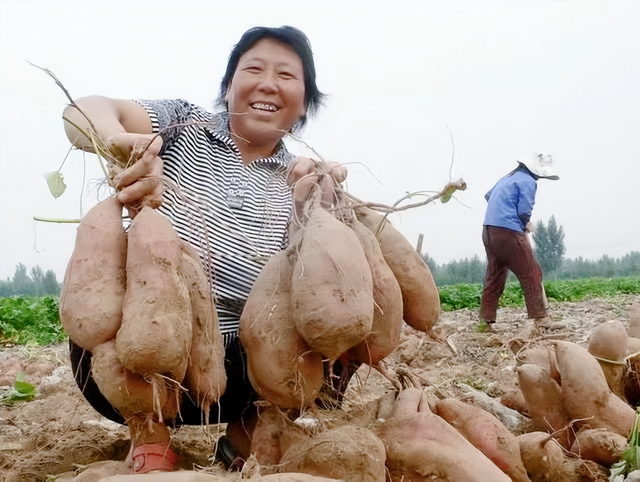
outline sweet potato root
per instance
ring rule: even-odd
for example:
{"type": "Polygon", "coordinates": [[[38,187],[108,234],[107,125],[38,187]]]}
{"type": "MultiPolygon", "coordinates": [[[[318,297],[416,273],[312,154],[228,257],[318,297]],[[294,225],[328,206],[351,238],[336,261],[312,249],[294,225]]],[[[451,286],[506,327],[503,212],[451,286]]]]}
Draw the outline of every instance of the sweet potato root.
{"type": "Polygon", "coordinates": [[[627,439],[621,435],[613,433],[605,429],[599,429],[583,429],[578,432],[576,439],[571,448],[571,452],[575,454],[580,458],[590,460],[604,466],[608,467],[622,459],[622,454],[628,447],[627,439]]]}
{"type": "Polygon", "coordinates": [[[487,457],[515,482],[530,482],[521,460],[519,445],[515,437],[495,416],[480,408],[453,398],[447,398],[436,401],[434,412],[445,420],[487,457]]]}
{"type": "Polygon", "coordinates": [[[482,481],[507,482],[512,480],[491,461],[443,419],[431,412],[421,389],[409,388],[400,392],[395,403],[392,415],[375,432],[385,445],[387,456],[387,466],[391,482],[429,480],[478,482],[482,481]]]}
{"type": "Polygon", "coordinates": [[[535,342],[537,343],[527,344],[514,352],[516,360],[516,364],[519,366],[526,364],[535,364],[540,366],[545,369],[552,379],[559,383],[560,377],[558,370],[554,347],[548,343],[542,342],[535,342]]]}
{"type": "Polygon", "coordinates": [[[257,423],[252,435],[251,442],[251,454],[255,456],[258,462],[262,467],[269,466],[275,466],[279,464],[283,454],[293,446],[297,446],[310,438],[309,436],[300,426],[289,420],[287,416],[280,409],[274,405],[259,408],[259,414],[257,423]]]}
{"type": "Polygon", "coordinates": [[[519,385],[525,400],[530,417],[541,431],[551,432],[563,448],[569,450],[574,439],[573,431],[570,425],[571,420],[564,405],[562,390],[560,386],[549,374],[544,367],[534,364],[523,364],[517,370],[519,385]]]}
{"type": "Polygon", "coordinates": [[[122,319],[122,309],[126,286],[125,262],[127,247],[127,238],[122,226],[122,206],[115,197],[110,197],[94,206],[83,218],[77,232],[75,247],[67,268],[60,297],[59,310],[60,320],[65,330],[76,344],[92,353],[93,348],[113,338],[120,327],[122,319]]]}
{"type": "Polygon", "coordinates": [[[127,288],[124,301],[122,325],[116,336],[116,347],[120,361],[127,369],[139,374],[160,373],[180,383],[183,379],[187,368],[192,335],[192,316],[188,288],[179,273],[183,258],[182,244],[169,221],[156,211],[145,206],[133,220],[128,234],[127,271],[127,288]]]}
{"type": "Polygon", "coordinates": [[[567,471],[565,465],[565,458],[562,449],[555,439],[548,434],[543,432],[530,432],[517,437],[520,448],[522,461],[532,482],[544,482],[567,481],[567,471]]]}
{"type": "Polygon", "coordinates": [[[625,327],[618,319],[598,324],[589,335],[588,350],[594,357],[603,359],[613,362],[623,363],[627,352],[628,342],[629,337],[625,327]]]}
{"type": "Polygon", "coordinates": [[[371,270],[373,283],[374,314],[371,331],[360,344],[349,350],[350,357],[361,363],[366,363],[373,367],[391,353],[400,343],[403,320],[402,295],[399,284],[384,258],[378,242],[372,232],[355,218],[350,224],[351,228],[358,238],[362,246],[371,270]]]}
{"type": "Polygon", "coordinates": [[[626,402],[624,391],[625,358],[627,353],[629,338],[625,326],[618,320],[602,323],[594,328],[590,334],[589,339],[588,350],[597,360],[605,376],[608,385],[613,393],[626,402]]]}
{"type": "Polygon", "coordinates": [[[371,272],[360,243],[351,229],[322,208],[317,200],[310,209],[295,263],[291,286],[291,309],[297,330],[312,349],[322,354],[332,362],[349,349],[359,344],[371,330],[373,318],[373,284],[371,272]]]}
{"type": "Polygon", "coordinates": [[[271,257],[256,280],[244,308],[240,321],[239,337],[247,353],[249,378],[254,388],[262,397],[282,408],[299,408],[311,404],[317,397],[323,382],[323,371],[322,356],[310,348],[296,329],[291,312],[291,287],[293,268],[292,253],[286,249],[271,257]]]}
{"type": "Polygon", "coordinates": [[[344,425],[321,433],[290,448],[283,456],[281,460],[282,469],[286,472],[297,472],[343,480],[347,482],[385,482],[385,448],[382,442],[368,429],[344,425]]]}
{"type": "Polygon", "coordinates": [[[162,377],[152,375],[145,378],[124,368],[118,359],[114,339],[93,348],[92,367],[93,378],[100,391],[113,407],[127,420],[133,417],[147,418],[155,415],[159,420],[172,419],[177,415],[179,403],[179,393],[176,385],[172,384],[167,385],[162,377]]]}
{"type": "Polygon", "coordinates": [[[629,321],[628,336],[635,338],[640,338],[640,299],[635,299],[631,304],[629,308],[629,321]]]}
{"type": "Polygon", "coordinates": [[[382,230],[378,233],[383,217],[371,209],[364,207],[357,207],[355,210],[357,218],[370,230],[376,235],[379,241],[383,255],[388,265],[394,274],[400,286],[403,300],[403,317],[405,322],[417,330],[430,333],[440,316],[440,301],[439,294],[431,273],[424,261],[407,240],[390,222],[386,221],[382,230]]]}
{"type": "Polygon", "coordinates": [[[624,437],[628,437],[635,421],[635,410],[615,395],[609,388],[604,375],[596,359],[585,349],[574,343],[566,341],[554,341],[555,348],[561,380],[561,385],[564,402],[567,412],[572,419],[582,419],[581,426],[586,426],[590,428],[605,428],[624,437]]]}
{"type": "Polygon", "coordinates": [[[225,352],[218,322],[217,315],[213,301],[209,281],[204,271],[198,255],[194,250],[185,244],[181,268],[181,272],[187,286],[191,305],[193,334],[189,357],[189,364],[183,384],[190,394],[203,409],[207,417],[211,404],[219,400],[226,388],[227,378],[224,363],[225,352]]]}
{"type": "Polygon", "coordinates": [[[559,444],[549,434],[542,432],[531,432],[517,436],[520,447],[522,459],[528,474],[532,482],[554,482],[558,481],[567,482],[597,482],[608,481],[608,472],[605,468],[594,462],[566,456],[559,444]]]}

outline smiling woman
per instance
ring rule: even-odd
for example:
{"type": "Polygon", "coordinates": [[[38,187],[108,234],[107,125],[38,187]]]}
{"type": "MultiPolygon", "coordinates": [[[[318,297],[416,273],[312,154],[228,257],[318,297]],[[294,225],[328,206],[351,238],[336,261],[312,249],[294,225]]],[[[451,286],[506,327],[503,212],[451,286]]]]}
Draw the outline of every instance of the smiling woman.
{"type": "MultiPolygon", "coordinates": [[[[283,136],[304,124],[308,114],[316,112],[324,96],[316,86],[313,57],[309,41],[300,30],[287,26],[278,28],[255,27],[246,32],[231,53],[217,103],[225,110],[215,115],[185,100],[122,100],[96,96],[79,99],[65,110],[65,128],[70,141],[82,150],[93,151],[93,146],[86,134],[93,129],[126,168],[113,176],[118,201],[127,208],[136,223],[143,208],[150,206],[164,215],[182,240],[196,249],[206,267],[210,267],[218,320],[225,347],[225,367],[228,379],[226,391],[216,405],[197,406],[185,396],[179,411],[181,420],[169,420],[173,423],[201,423],[208,419],[227,423],[227,444],[221,452],[231,462],[235,456],[248,458],[252,432],[257,420],[256,395],[247,378],[244,350],[238,338],[239,319],[254,282],[269,258],[287,246],[295,210],[307,197],[318,176],[311,173],[313,161],[293,158],[282,141],[283,136]]],[[[103,377],[94,381],[91,374],[92,355],[71,341],[71,356],[78,383],[90,403],[103,414],[129,426],[133,445],[130,456],[133,471],[172,470],[176,464],[165,419],[159,414],[146,411],[130,412],[127,397],[109,397],[117,383],[103,377]]],[[[154,400],[143,400],[145,389],[129,396],[148,407],[155,407],[154,400]]],[[[116,360],[123,361],[119,352],[116,360]]]]}
{"type": "Polygon", "coordinates": [[[224,97],[230,113],[229,127],[231,134],[239,148],[245,165],[256,159],[268,156],[273,150],[274,146],[281,138],[283,133],[288,130],[306,114],[306,106],[304,100],[304,72],[301,60],[294,50],[279,41],[271,39],[263,39],[241,57],[236,71],[224,97]]]}

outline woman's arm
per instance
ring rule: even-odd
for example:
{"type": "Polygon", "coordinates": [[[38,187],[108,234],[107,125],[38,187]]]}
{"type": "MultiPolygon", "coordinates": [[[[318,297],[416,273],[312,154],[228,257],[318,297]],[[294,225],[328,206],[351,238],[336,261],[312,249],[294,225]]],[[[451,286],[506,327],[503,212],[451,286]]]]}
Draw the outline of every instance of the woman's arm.
{"type": "Polygon", "coordinates": [[[85,134],[93,128],[110,151],[124,163],[135,162],[114,178],[114,184],[119,191],[118,198],[128,208],[132,217],[138,211],[142,202],[156,208],[161,204],[163,187],[162,182],[163,163],[159,155],[162,145],[162,138],[153,132],[151,120],[145,108],[133,101],[109,98],[100,96],[91,96],[78,99],[75,103],[77,107],[70,105],[65,109],[63,116],[67,137],[75,147],[90,152],[94,152],[93,144],[85,134]]]}
{"type": "Polygon", "coordinates": [[[78,128],[86,133],[92,124],[97,133],[104,141],[115,135],[125,133],[152,134],[152,123],[144,107],[134,101],[108,98],[100,96],[88,96],[74,101],[78,108],[72,105],[68,105],[63,112],[64,127],[68,138],[75,147],[90,152],[94,150],[91,142],[78,128]]]}

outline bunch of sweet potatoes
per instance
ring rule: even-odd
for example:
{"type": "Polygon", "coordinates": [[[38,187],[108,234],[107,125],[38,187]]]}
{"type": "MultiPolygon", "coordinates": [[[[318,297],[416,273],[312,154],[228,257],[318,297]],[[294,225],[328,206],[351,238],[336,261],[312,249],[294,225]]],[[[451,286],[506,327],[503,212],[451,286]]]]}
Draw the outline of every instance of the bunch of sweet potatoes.
{"type": "Polygon", "coordinates": [[[319,180],[306,205],[300,227],[287,249],[269,260],[253,287],[241,318],[239,335],[247,354],[250,379],[256,391],[269,401],[283,408],[307,406],[315,400],[323,384],[323,373],[330,372],[335,361],[339,359],[342,364],[368,364],[374,367],[400,344],[403,319],[416,329],[429,332],[438,318],[440,309],[439,296],[429,269],[405,238],[378,214],[360,205],[354,205],[334,191],[327,195],[326,185],[336,187],[336,182],[325,182],[328,175],[319,163],[319,180]]]}
{"type": "Polygon", "coordinates": [[[102,393],[125,418],[152,412],[161,419],[175,418],[183,388],[207,411],[211,403],[218,400],[227,385],[223,362],[224,352],[209,282],[197,253],[180,239],[167,219],[151,207],[144,207],[132,221],[126,233],[122,223],[122,205],[113,196],[95,205],[83,219],[78,230],[75,247],[66,272],[60,302],[60,319],[71,339],[78,345],[94,354],[92,367],[94,378],[102,393]]]}

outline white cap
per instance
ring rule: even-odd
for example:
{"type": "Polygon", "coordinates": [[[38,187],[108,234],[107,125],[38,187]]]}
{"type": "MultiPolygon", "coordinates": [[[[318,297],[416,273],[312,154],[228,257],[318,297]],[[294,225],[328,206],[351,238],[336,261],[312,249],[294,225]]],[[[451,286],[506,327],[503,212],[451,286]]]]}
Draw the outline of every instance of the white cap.
{"type": "Polygon", "coordinates": [[[538,153],[527,157],[518,159],[517,161],[538,177],[553,180],[557,180],[560,178],[556,173],[552,156],[544,153],[538,153]]]}

